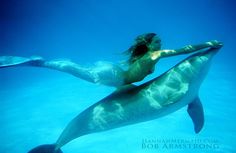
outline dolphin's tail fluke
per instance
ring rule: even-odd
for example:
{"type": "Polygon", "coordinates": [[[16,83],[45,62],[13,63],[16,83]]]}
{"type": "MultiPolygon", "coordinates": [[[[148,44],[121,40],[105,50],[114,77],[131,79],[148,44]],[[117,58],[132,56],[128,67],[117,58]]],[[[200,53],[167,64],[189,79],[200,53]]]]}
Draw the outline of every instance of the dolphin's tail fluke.
{"type": "Polygon", "coordinates": [[[38,56],[33,56],[29,58],[14,56],[0,56],[0,68],[10,67],[15,66],[40,66],[44,61],[42,57],[38,56]]]}
{"type": "Polygon", "coordinates": [[[54,144],[48,144],[44,145],[41,145],[34,148],[27,153],[63,153],[60,149],[56,150],[55,151],[56,145],[54,144]]]}

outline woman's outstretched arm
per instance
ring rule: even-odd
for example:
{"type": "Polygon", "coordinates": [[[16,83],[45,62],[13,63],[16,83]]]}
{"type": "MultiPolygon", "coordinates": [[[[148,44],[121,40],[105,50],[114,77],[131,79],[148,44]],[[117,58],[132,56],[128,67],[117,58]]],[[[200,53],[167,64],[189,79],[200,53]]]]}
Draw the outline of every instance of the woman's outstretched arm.
{"type": "Polygon", "coordinates": [[[172,56],[191,53],[204,49],[209,48],[218,48],[222,47],[222,43],[216,40],[214,40],[212,41],[206,42],[202,44],[194,45],[188,45],[184,47],[179,49],[169,50],[164,50],[154,51],[153,53],[153,57],[154,59],[159,58],[167,57],[172,56]]]}
{"type": "Polygon", "coordinates": [[[125,73],[125,81],[126,83],[130,83],[139,81],[143,80],[146,76],[153,72],[155,68],[155,64],[161,59],[159,58],[167,57],[184,54],[192,53],[203,49],[214,48],[218,48],[222,47],[222,43],[215,40],[201,44],[195,45],[189,45],[179,49],[171,50],[165,50],[151,51],[147,53],[142,57],[138,60],[131,64],[129,68],[125,73]]]}
{"type": "Polygon", "coordinates": [[[123,85],[124,85],[124,71],[119,67],[111,63],[107,62],[98,62],[94,64],[91,66],[82,66],[73,62],[69,60],[51,60],[47,61],[42,58],[37,56],[29,58],[14,56],[0,56],[0,68],[16,66],[26,66],[43,67],[52,69],[68,73],[86,81],[97,84],[102,84],[104,85],[117,87],[123,85]]]}

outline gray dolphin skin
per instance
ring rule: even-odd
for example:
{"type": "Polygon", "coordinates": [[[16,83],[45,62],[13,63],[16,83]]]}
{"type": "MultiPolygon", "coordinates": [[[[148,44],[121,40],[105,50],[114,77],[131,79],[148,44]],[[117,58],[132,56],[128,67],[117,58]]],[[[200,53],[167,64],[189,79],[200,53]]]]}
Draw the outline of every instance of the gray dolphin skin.
{"type": "MultiPolygon", "coordinates": [[[[129,125],[152,120],[169,114],[176,111],[184,106],[188,106],[188,112],[194,124],[195,133],[199,133],[202,128],[204,123],[204,115],[202,105],[198,96],[199,88],[207,73],[213,56],[217,53],[219,49],[209,49],[204,51],[194,54],[170,69],[160,76],[150,81],[139,86],[130,85],[123,87],[86,109],[73,119],[66,127],[55,144],[53,144],[54,152],[61,152],[60,148],[74,139],[84,135],[104,131],[129,125]]],[[[42,152],[43,145],[38,147],[37,147],[29,152],[30,153],[42,152]]]]}

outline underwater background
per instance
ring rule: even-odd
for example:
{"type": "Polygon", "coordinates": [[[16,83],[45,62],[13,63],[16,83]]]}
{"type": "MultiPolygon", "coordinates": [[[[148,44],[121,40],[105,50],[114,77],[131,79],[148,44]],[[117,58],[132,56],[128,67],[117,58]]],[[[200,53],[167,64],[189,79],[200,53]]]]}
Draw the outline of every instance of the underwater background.
{"type": "MultiPolygon", "coordinates": [[[[122,53],[129,48],[137,35],[149,32],[155,32],[162,38],[162,49],[175,49],[191,44],[196,44],[216,39],[224,43],[223,47],[213,60],[209,73],[202,85],[198,95],[203,103],[205,114],[205,124],[203,130],[198,134],[194,133],[192,122],[184,108],[167,116],[151,121],[104,132],[87,135],[74,140],[62,147],[63,153],[116,153],[120,152],[127,153],[152,153],[156,152],[173,153],[185,152],[224,153],[236,153],[236,95],[235,76],[236,70],[235,65],[236,49],[235,45],[236,31],[235,0],[139,0],[60,0],[1,0],[0,9],[1,14],[0,27],[0,56],[9,55],[28,57],[38,54],[46,59],[55,59],[59,58],[70,59],[82,65],[90,64],[99,61],[110,61],[118,64],[128,58],[122,53]],[[187,147],[190,143],[194,147],[187,147]]],[[[25,153],[37,145],[54,143],[69,121],[82,111],[115,90],[114,88],[90,83],[68,74],[44,68],[26,67],[9,67],[0,70],[0,153],[25,153]]],[[[140,84],[156,77],[170,68],[187,55],[174,57],[166,58],[157,63],[155,72],[143,80],[140,84]]]]}

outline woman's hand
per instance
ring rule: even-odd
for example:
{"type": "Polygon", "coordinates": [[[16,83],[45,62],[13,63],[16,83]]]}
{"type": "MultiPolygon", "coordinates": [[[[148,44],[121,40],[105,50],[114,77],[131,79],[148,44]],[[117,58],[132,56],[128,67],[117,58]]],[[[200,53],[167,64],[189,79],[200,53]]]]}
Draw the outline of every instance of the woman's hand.
{"type": "Polygon", "coordinates": [[[221,48],[223,45],[223,43],[219,41],[215,40],[211,40],[213,41],[205,42],[210,46],[208,47],[217,48],[221,48]]]}

